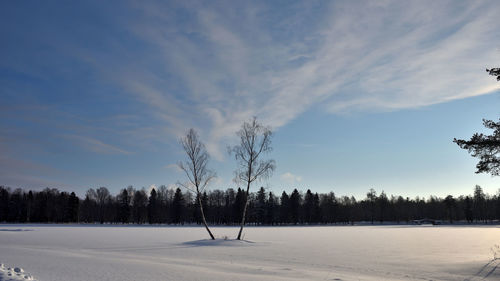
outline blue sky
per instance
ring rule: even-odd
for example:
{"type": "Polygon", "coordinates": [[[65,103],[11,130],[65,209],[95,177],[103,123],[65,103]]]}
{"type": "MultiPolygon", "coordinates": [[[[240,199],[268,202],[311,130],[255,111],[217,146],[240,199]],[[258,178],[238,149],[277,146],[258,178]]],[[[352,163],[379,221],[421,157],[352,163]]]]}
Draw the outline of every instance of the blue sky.
{"type": "Polygon", "coordinates": [[[406,196],[471,194],[474,185],[479,183],[488,193],[496,193],[500,185],[500,179],[474,173],[476,160],[451,142],[454,137],[465,138],[482,129],[482,118],[497,119],[500,112],[500,84],[485,72],[485,67],[500,67],[500,31],[498,27],[499,1],[296,1],[211,1],[206,3],[195,1],[84,1],[77,3],[62,1],[31,2],[5,1],[0,4],[0,185],[40,189],[47,186],[84,193],[90,187],[106,186],[114,193],[127,186],[143,187],[174,184],[185,179],[174,165],[184,157],[177,139],[192,127],[198,130],[212,157],[210,164],[219,176],[211,188],[235,187],[231,177],[236,163],[226,152],[226,146],[235,144],[235,133],[244,121],[254,116],[274,129],[272,158],[278,163],[273,178],[259,184],[277,192],[297,188],[363,197],[369,188],[406,196]]]}

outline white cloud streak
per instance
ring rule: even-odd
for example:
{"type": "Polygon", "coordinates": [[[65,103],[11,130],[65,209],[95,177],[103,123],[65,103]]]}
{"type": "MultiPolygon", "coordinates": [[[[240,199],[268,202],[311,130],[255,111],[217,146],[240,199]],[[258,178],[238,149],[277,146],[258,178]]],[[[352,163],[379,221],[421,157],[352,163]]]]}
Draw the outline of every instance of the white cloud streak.
{"type": "Polygon", "coordinates": [[[180,168],[178,164],[169,164],[164,167],[166,168],[176,172],[177,173],[181,173],[182,171],[182,169],[180,168]]]}
{"type": "Polygon", "coordinates": [[[101,141],[90,137],[75,135],[63,135],[61,136],[69,140],[70,140],[86,149],[93,152],[103,154],[130,154],[130,152],[109,144],[105,143],[101,141]]]}
{"type": "MultiPolygon", "coordinates": [[[[485,67],[495,66],[500,60],[500,32],[497,26],[500,3],[493,1],[467,2],[404,1],[369,2],[337,1],[324,8],[308,3],[293,4],[286,8],[252,4],[218,3],[210,7],[198,3],[178,4],[176,8],[187,12],[184,18],[173,14],[170,5],[140,6],[143,15],[127,21],[124,26],[138,42],[146,45],[148,51],[126,60],[116,57],[114,61],[101,63],[98,67],[128,92],[151,108],[151,115],[165,124],[161,129],[179,138],[190,126],[199,130],[210,153],[217,159],[224,159],[224,145],[234,139],[234,133],[244,121],[255,115],[276,130],[315,106],[334,114],[357,111],[386,111],[420,107],[489,93],[498,88],[495,81],[484,72],[485,67]]],[[[87,145],[103,150],[106,145],[95,141],[83,140],[87,145]]],[[[116,148],[108,148],[117,152],[126,152],[116,148]]]]}
{"type": "Polygon", "coordinates": [[[286,172],[280,176],[281,180],[291,185],[300,183],[302,181],[302,177],[291,173],[290,172],[286,172]]]}

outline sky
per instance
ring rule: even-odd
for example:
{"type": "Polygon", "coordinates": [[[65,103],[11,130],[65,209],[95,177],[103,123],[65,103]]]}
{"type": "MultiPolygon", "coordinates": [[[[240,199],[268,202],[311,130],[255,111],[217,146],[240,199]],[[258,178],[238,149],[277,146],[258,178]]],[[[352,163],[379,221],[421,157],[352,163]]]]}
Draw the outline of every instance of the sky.
{"type": "Polygon", "coordinates": [[[498,27],[499,1],[111,1],[1,1],[0,9],[0,185],[39,190],[52,187],[84,194],[87,189],[106,186],[113,194],[130,185],[139,188],[173,184],[186,180],[175,164],[186,159],[178,140],[191,128],[197,130],[211,157],[209,165],[218,174],[210,189],[238,188],[232,180],[236,164],[226,147],[237,144],[236,131],[253,116],[273,130],[273,150],[267,157],[275,160],[277,167],[271,178],[254,184],[252,190],[262,186],[276,193],[297,189],[363,197],[370,188],[390,194],[407,196],[452,195],[470,194],[477,183],[488,193],[495,194],[500,187],[500,178],[474,173],[477,160],[452,142],[453,138],[469,138],[475,132],[489,132],[482,127],[482,118],[497,120],[500,116],[500,84],[484,70],[500,66],[500,31],[498,27]]]}

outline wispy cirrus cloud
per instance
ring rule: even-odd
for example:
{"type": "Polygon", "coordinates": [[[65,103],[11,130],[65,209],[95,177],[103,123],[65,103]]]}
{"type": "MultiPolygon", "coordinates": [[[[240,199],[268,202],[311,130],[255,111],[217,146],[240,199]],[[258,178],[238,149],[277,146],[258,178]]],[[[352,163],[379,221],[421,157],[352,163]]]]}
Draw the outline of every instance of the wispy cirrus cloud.
{"type": "Polygon", "coordinates": [[[62,135],[63,138],[70,140],[79,145],[90,151],[97,153],[106,154],[130,154],[131,152],[125,150],[117,147],[110,144],[105,143],[97,139],[85,136],[75,135],[62,135]]]}
{"type": "MultiPolygon", "coordinates": [[[[142,123],[119,131],[137,144],[152,139],[175,140],[192,126],[199,131],[211,155],[220,160],[224,159],[224,146],[234,140],[234,133],[244,121],[254,116],[276,129],[315,107],[334,114],[364,111],[388,111],[419,107],[490,93],[498,88],[495,81],[483,73],[486,67],[494,66],[500,59],[500,32],[497,27],[500,5],[497,1],[464,2],[450,1],[375,1],[293,2],[277,5],[267,1],[246,3],[215,1],[208,5],[198,2],[132,2],[97,17],[97,21],[78,25],[71,34],[57,26],[50,26],[50,47],[79,61],[79,67],[112,88],[118,100],[129,100],[130,108],[142,123]],[[88,42],[99,42],[98,46],[88,46],[88,42]]],[[[71,138],[94,152],[129,153],[114,142],[104,143],[95,135],[71,138]]],[[[16,69],[27,67],[33,72],[44,74],[44,63],[37,60],[37,69],[28,63],[16,64],[16,69]]]]}
{"type": "Polygon", "coordinates": [[[167,169],[169,169],[178,173],[181,173],[182,171],[182,169],[180,168],[178,164],[169,164],[164,167],[167,169]]]}
{"type": "MultiPolygon", "coordinates": [[[[219,3],[211,7],[195,3],[177,8],[185,10],[189,20],[185,22],[170,13],[168,7],[144,9],[144,16],[139,23],[132,21],[128,27],[135,36],[155,51],[154,55],[164,66],[150,78],[124,79],[125,87],[154,109],[156,113],[175,134],[180,135],[186,127],[198,127],[207,141],[207,148],[218,160],[223,158],[222,142],[232,138],[242,122],[255,115],[274,128],[279,128],[314,106],[319,106],[332,113],[359,111],[385,111],[419,107],[488,93],[497,89],[495,81],[486,76],[483,69],[499,60],[500,32],[495,28],[496,18],[500,8],[496,2],[408,2],[387,1],[383,3],[363,2],[335,2],[321,8],[313,4],[295,3],[278,12],[278,8],[262,3],[247,9],[245,4],[219,3]],[[136,85],[149,85],[142,88],[136,85]]],[[[151,65],[143,65],[137,71],[149,72],[151,65]]]]}
{"type": "Polygon", "coordinates": [[[71,172],[59,170],[49,165],[34,162],[21,159],[4,150],[4,147],[0,139],[0,185],[10,186],[14,188],[31,188],[38,189],[51,186],[68,187],[70,184],[57,180],[53,179],[63,175],[70,175],[75,176],[71,172]]]}
{"type": "Polygon", "coordinates": [[[494,81],[484,74],[484,69],[500,59],[498,32],[494,30],[494,18],[499,9],[498,5],[487,5],[492,3],[458,3],[430,2],[425,5],[420,2],[413,2],[408,5],[401,3],[392,3],[382,6],[370,5],[370,9],[358,9],[340,25],[340,29],[349,29],[362,32],[345,35],[332,31],[332,38],[342,41],[353,42],[350,46],[351,50],[327,50],[326,57],[338,57],[341,53],[347,60],[346,64],[341,66],[356,75],[349,78],[356,84],[354,93],[341,93],[332,99],[328,107],[329,111],[334,112],[352,110],[393,110],[418,107],[489,93],[496,89],[494,81]]]}

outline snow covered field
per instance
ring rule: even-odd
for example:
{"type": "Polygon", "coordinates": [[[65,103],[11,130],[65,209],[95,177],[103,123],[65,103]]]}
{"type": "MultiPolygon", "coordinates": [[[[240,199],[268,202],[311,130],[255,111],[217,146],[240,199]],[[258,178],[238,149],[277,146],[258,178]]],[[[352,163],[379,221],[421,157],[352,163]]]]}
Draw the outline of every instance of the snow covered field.
{"type": "MultiPolygon", "coordinates": [[[[28,225],[0,225],[0,263],[5,264],[4,271],[0,273],[0,281],[9,280],[5,274],[7,267],[20,267],[39,281],[77,281],[100,280],[125,281],[160,280],[369,280],[500,280],[500,260],[491,261],[493,256],[491,249],[495,244],[500,244],[500,226],[409,226],[251,227],[245,229],[245,241],[240,241],[219,239],[215,241],[205,240],[208,236],[202,227],[172,227],[28,225]]],[[[237,233],[237,227],[214,227],[213,231],[218,238],[228,235],[232,239],[237,233]]]]}

